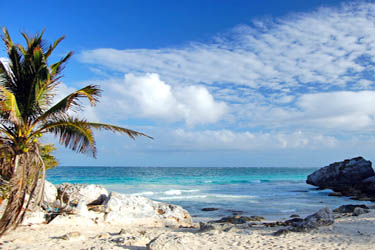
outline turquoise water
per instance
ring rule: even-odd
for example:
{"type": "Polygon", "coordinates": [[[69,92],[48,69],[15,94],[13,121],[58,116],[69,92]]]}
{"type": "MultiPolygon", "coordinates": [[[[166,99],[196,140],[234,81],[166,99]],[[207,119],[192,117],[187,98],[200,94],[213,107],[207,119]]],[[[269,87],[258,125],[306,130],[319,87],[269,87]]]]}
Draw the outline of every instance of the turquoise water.
{"type": "Polygon", "coordinates": [[[299,168],[195,168],[140,167],[58,167],[47,172],[47,179],[56,185],[64,182],[98,184],[105,186],[109,190],[129,194],[138,194],[156,200],[181,205],[199,220],[207,220],[239,213],[245,215],[261,215],[271,220],[285,218],[291,214],[296,213],[302,216],[312,213],[325,206],[333,208],[343,204],[354,203],[362,203],[339,197],[328,197],[329,190],[318,191],[313,187],[305,183],[306,177],[317,169],[299,168]],[[218,208],[218,210],[209,212],[201,211],[206,207],[218,208]]]}

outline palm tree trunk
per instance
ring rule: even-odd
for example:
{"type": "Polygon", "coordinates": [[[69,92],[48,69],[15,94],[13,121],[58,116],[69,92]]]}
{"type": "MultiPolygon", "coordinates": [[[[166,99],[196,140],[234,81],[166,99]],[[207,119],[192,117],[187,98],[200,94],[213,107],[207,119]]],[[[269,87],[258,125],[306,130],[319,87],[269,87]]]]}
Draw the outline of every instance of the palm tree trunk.
{"type": "Polygon", "coordinates": [[[19,154],[16,154],[15,156],[14,163],[14,167],[12,172],[12,176],[14,176],[18,168],[19,162],[19,156],[20,158],[19,154]]]}

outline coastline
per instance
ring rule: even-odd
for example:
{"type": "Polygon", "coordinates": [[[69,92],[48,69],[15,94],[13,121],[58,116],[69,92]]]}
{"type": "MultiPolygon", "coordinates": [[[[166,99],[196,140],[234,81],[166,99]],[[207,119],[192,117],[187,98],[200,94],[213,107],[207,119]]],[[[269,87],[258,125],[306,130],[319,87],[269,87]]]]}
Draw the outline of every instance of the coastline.
{"type": "Polygon", "coordinates": [[[140,250],[151,249],[155,250],[162,249],[276,249],[366,249],[375,244],[375,211],[371,209],[369,213],[354,217],[355,216],[337,218],[333,225],[320,227],[308,233],[291,233],[281,236],[273,236],[274,232],[285,227],[280,226],[272,227],[266,227],[260,223],[249,228],[234,227],[229,231],[212,230],[205,232],[200,232],[197,223],[191,228],[184,228],[133,226],[103,224],[93,225],[72,224],[64,225],[37,224],[29,226],[21,226],[17,230],[10,232],[1,241],[1,249],[88,249],[92,250],[107,249],[125,249],[140,250]],[[152,248],[146,246],[153,240],[152,248]],[[63,237],[70,234],[72,236],[63,237]]]}

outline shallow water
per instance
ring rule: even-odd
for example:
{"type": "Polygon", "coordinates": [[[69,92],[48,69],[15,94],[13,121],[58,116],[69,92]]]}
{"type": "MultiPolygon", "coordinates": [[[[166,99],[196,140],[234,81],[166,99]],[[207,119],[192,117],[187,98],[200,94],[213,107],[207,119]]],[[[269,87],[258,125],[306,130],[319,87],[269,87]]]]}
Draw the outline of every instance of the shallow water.
{"type": "Polygon", "coordinates": [[[305,183],[306,177],[317,169],[299,168],[194,168],[135,167],[58,167],[47,172],[47,179],[56,185],[64,182],[98,184],[105,186],[109,190],[129,194],[138,194],[156,200],[181,205],[186,209],[198,220],[208,220],[230,215],[236,213],[246,215],[260,215],[269,220],[285,218],[292,214],[298,214],[304,216],[312,213],[323,207],[333,208],[343,204],[368,204],[364,202],[353,201],[348,198],[328,196],[329,190],[318,191],[312,186],[305,183]],[[218,208],[218,210],[207,212],[201,210],[206,207],[218,208]]]}

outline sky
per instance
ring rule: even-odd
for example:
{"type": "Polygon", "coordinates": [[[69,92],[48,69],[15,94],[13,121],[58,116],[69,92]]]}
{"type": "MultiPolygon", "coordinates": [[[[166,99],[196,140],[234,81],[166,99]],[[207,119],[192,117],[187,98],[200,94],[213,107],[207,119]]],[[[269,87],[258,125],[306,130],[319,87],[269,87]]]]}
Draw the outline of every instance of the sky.
{"type": "MultiPolygon", "coordinates": [[[[14,41],[23,43],[20,31],[32,35],[45,29],[45,40],[50,43],[63,35],[67,36],[56,50],[50,61],[58,60],[71,50],[75,52],[65,69],[55,100],[89,84],[99,85],[103,92],[100,102],[94,109],[85,103],[86,109],[78,115],[90,120],[119,125],[154,136],[154,140],[139,137],[134,141],[123,135],[96,132],[98,153],[97,159],[71,152],[59,146],[56,156],[62,166],[150,166],[215,167],[321,167],[333,162],[359,156],[375,161],[375,1],[301,0],[258,0],[250,1],[200,0],[162,1],[123,1],[39,1],[35,4],[28,1],[5,1],[1,4],[0,25],[7,27],[14,41]]],[[[6,52],[3,45],[0,49],[0,60],[6,61],[6,52]]],[[[48,142],[59,143],[48,135],[44,140],[48,142]]]]}

